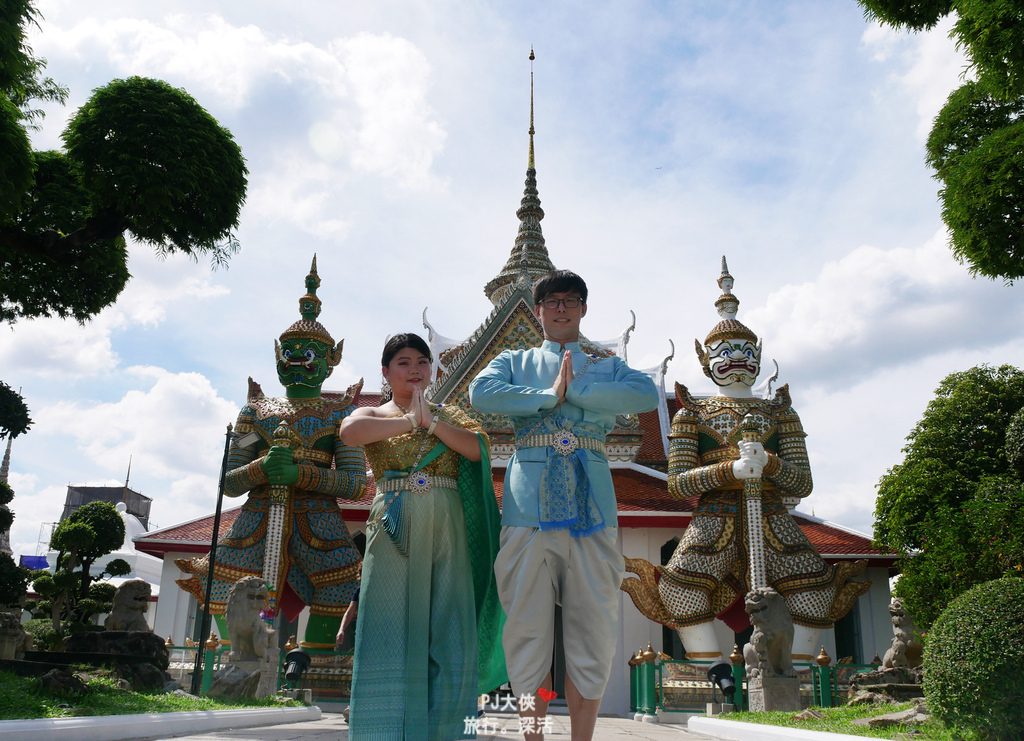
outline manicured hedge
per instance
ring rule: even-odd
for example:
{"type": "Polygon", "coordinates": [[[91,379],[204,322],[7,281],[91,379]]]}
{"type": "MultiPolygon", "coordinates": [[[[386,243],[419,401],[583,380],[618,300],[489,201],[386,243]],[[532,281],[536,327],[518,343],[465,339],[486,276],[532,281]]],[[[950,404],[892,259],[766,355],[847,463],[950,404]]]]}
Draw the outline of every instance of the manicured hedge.
{"type": "Polygon", "coordinates": [[[995,740],[1024,738],[1024,578],[1007,577],[988,582],[973,588],[954,600],[938,619],[926,637],[924,689],[929,708],[935,716],[948,726],[974,731],[981,738],[995,740]]]}

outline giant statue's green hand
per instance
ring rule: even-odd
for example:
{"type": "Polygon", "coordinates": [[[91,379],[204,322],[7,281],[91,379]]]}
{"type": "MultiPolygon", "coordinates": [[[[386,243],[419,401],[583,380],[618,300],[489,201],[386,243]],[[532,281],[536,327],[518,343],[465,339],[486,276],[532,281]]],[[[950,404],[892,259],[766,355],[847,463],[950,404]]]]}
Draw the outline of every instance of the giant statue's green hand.
{"type": "Polygon", "coordinates": [[[291,449],[284,446],[273,446],[262,460],[262,467],[271,486],[291,486],[297,483],[299,478],[299,467],[293,462],[291,449]]]}

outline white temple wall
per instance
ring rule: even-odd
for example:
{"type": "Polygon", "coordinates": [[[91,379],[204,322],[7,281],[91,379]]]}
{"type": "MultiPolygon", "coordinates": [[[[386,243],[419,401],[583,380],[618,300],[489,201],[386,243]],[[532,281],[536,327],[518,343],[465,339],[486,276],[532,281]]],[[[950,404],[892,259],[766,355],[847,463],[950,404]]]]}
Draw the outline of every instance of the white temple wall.
{"type": "MultiPolygon", "coordinates": [[[[888,568],[882,567],[869,567],[862,578],[872,581],[872,585],[868,592],[860,597],[855,608],[859,610],[862,635],[863,656],[865,663],[870,662],[876,653],[881,659],[890,646],[893,634],[891,617],[888,610],[891,601],[888,568]]],[[[830,654],[835,658],[835,654],[830,654]]]]}
{"type": "Polygon", "coordinates": [[[174,581],[188,577],[175,565],[175,559],[193,557],[195,553],[177,552],[169,552],[164,556],[160,577],[160,592],[161,598],[156,605],[156,616],[153,622],[154,633],[166,639],[169,635],[174,645],[183,646],[186,638],[192,638],[193,626],[193,601],[190,595],[180,588],[174,581]]]}

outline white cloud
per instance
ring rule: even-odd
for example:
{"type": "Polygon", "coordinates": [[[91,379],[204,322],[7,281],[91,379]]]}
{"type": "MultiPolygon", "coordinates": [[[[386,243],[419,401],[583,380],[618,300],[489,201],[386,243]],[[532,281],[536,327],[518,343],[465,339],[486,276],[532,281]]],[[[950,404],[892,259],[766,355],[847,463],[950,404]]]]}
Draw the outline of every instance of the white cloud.
{"type": "Polygon", "coordinates": [[[72,320],[49,318],[19,321],[10,328],[0,327],[0,332],[9,332],[9,340],[0,344],[0,366],[17,377],[74,380],[110,372],[120,365],[120,357],[113,347],[113,336],[133,326],[154,328],[166,319],[168,310],[179,302],[196,302],[229,294],[229,288],[211,282],[209,275],[195,275],[195,266],[183,255],[154,262],[151,247],[133,244],[130,249],[130,267],[136,274],[115,303],[82,325],[72,320]]]}
{"type": "Polygon", "coordinates": [[[329,48],[344,61],[361,116],[357,147],[351,158],[357,169],[393,176],[405,187],[418,188],[431,186],[430,169],[434,157],[441,151],[446,135],[440,124],[430,118],[434,115],[426,97],[430,82],[430,67],[424,54],[409,41],[386,34],[380,35],[361,33],[353,38],[334,41],[329,48]]]}
{"type": "Polygon", "coordinates": [[[272,172],[254,178],[248,198],[248,211],[259,214],[261,219],[271,222],[281,221],[294,226],[309,234],[337,242],[343,241],[349,232],[350,222],[337,216],[336,206],[338,173],[326,163],[303,159],[300,153],[292,152],[278,155],[272,172]]]}
{"type": "Polygon", "coordinates": [[[33,491],[38,483],[39,479],[37,475],[31,473],[27,474],[14,472],[10,472],[8,478],[8,482],[12,488],[16,493],[21,490],[33,491]]]}
{"type": "Polygon", "coordinates": [[[80,325],[71,320],[43,319],[17,322],[10,330],[0,327],[0,331],[8,335],[0,346],[0,364],[10,376],[69,380],[94,375],[115,367],[119,361],[111,343],[111,325],[118,323],[99,319],[80,325]]]}
{"type": "MultiPolygon", "coordinates": [[[[15,492],[15,497],[10,506],[15,514],[15,519],[10,532],[10,540],[12,551],[16,554],[32,555],[36,553],[41,531],[45,523],[55,522],[59,519],[66,494],[66,486],[53,485],[45,487],[37,492],[20,483],[15,487],[13,474],[10,481],[15,492]]],[[[44,539],[48,530],[43,531],[44,539]]]]}
{"type": "Polygon", "coordinates": [[[152,278],[140,277],[134,278],[119,299],[113,311],[124,315],[124,322],[143,326],[154,327],[166,319],[168,309],[175,303],[181,301],[187,302],[212,298],[228,295],[231,291],[225,286],[212,283],[208,277],[186,276],[177,280],[165,273],[161,273],[152,278]]]}
{"type": "MultiPolygon", "coordinates": [[[[308,42],[277,37],[252,24],[235,26],[217,15],[168,15],[159,21],[125,18],[105,21],[89,18],[65,30],[49,22],[41,40],[47,48],[72,56],[82,64],[101,56],[122,76],[141,75],[162,78],[187,88],[198,100],[214,100],[218,109],[240,113],[264,96],[288,92],[279,106],[261,109],[261,115],[281,125],[269,129],[280,145],[282,133],[312,147],[314,154],[329,162],[346,161],[353,171],[392,178],[400,187],[417,189],[437,185],[431,173],[432,163],[442,148],[446,135],[428,101],[431,68],[424,53],[412,42],[388,33],[377,34],[365,32],[331,41],[325,49],[308,42]]],[[[307,168],[308,153],[302,153],[298,165],[307,168]]]]}
{"type": "MultiPolygon", "coordinates": [[[[150,517],[150,530],[169,526],[214,513],[219,483],[219,469],[211,473],[193,473],[174,480],[165,494],[154,499],[150,517]]],[[[222,510],[228,509],[242,502],[225,497],[222,506],[222,510]]]]}
{"type": "Polygon", "coordinates": [[[121,18],[104,21],[88,18],[66,30],[50,22],[41,41],[46,47],[68,50],[82,63],[92,61],[98,53],[123,74],[173,78],[187,81],[194,94],[207,93],[216,97],[220,103],[234,109],[243,107],[260,84],[270,77],[289,83],[305,79],[335,96],[342,92],[335,87],[345,78],[336,58],[308,43],[271,40],[255,25],[233,26],[217,15],[203,17],[170,15],[158,23],[137,18],[121,18]]]}
{"type": "Polygon", "coordinates": [[[740,319],[770,340],[765,342],[764,359],[779,358],[784,377],[799,377],[803,383],[833,384],[847,378],[864,376],[951,349],[976,347],[992,337],[1011,338],[1021,336],[1020,307],[1012,290],[983,280],[972,279],[965,268],[956,262],[949,250],[945,231],[940,231],[922,247],[884,250],[868,246],[858,247],[839,260],[826,263],[812,282],[787,285],[771,293],[764,306],[740,315],[740,319]],[[984,332],[979,331],[978,316],[985,316],[984,332]]]}
{"type": "Polygon", "coordinates": [[[892,79],[917,102],[916,108],[919,118],[915,133],[919,140],[925,141],[932,127],[934,118],[945,103],[950,92],[961,84],[968,63],[964,54],[957,50],[955,42],[949,35],[956,18],[951,15],[942,20],[931,30],[911,34],[897,31],[876,22],[869,25],[862,37],[862,44],[870,50],[875,61],[888,63],[894,57],[898,57],[902,71],[892,72],[892,79]]]}
{"type": "Polygon", "coordinates": [[[206,378],[196,373],[171,373],[156,367],[133,367],[127,371],[141,380],[153,382],[147,391],[130,390],[118,402],[89,405],[67,400],[35,410],[36,427],[35,434],[60,433],[72,436],[81,452],[103,470],[120,471],[131,456],[133,465],[156,477],[173,479],[203,471],[217,471],[220,462],[219,450],[206,442],[223,437],[225,420],[233,420],[237,411],[233,404],[219,397],[206,378]]]}

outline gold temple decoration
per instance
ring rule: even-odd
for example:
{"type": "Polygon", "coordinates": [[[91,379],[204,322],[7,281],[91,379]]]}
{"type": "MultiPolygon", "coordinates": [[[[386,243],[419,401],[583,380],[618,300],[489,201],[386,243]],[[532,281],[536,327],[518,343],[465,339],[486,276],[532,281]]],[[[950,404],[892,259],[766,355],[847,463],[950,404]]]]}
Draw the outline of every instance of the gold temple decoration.
{"type": "Polygon", "coordinates": [[[736,666],[741,664],[744,662],[744,658],[742,654],[739,649],[738,644],[734,644],[732,652],[728,657],[732,665],[736,666]]]}
{"type": "Polygon", "coordinates": [[[655,663],[657,655],[654,651],[651,643],[649,641],[647,648],[644,650],[641,658],[643,663],[655,663]]]}

